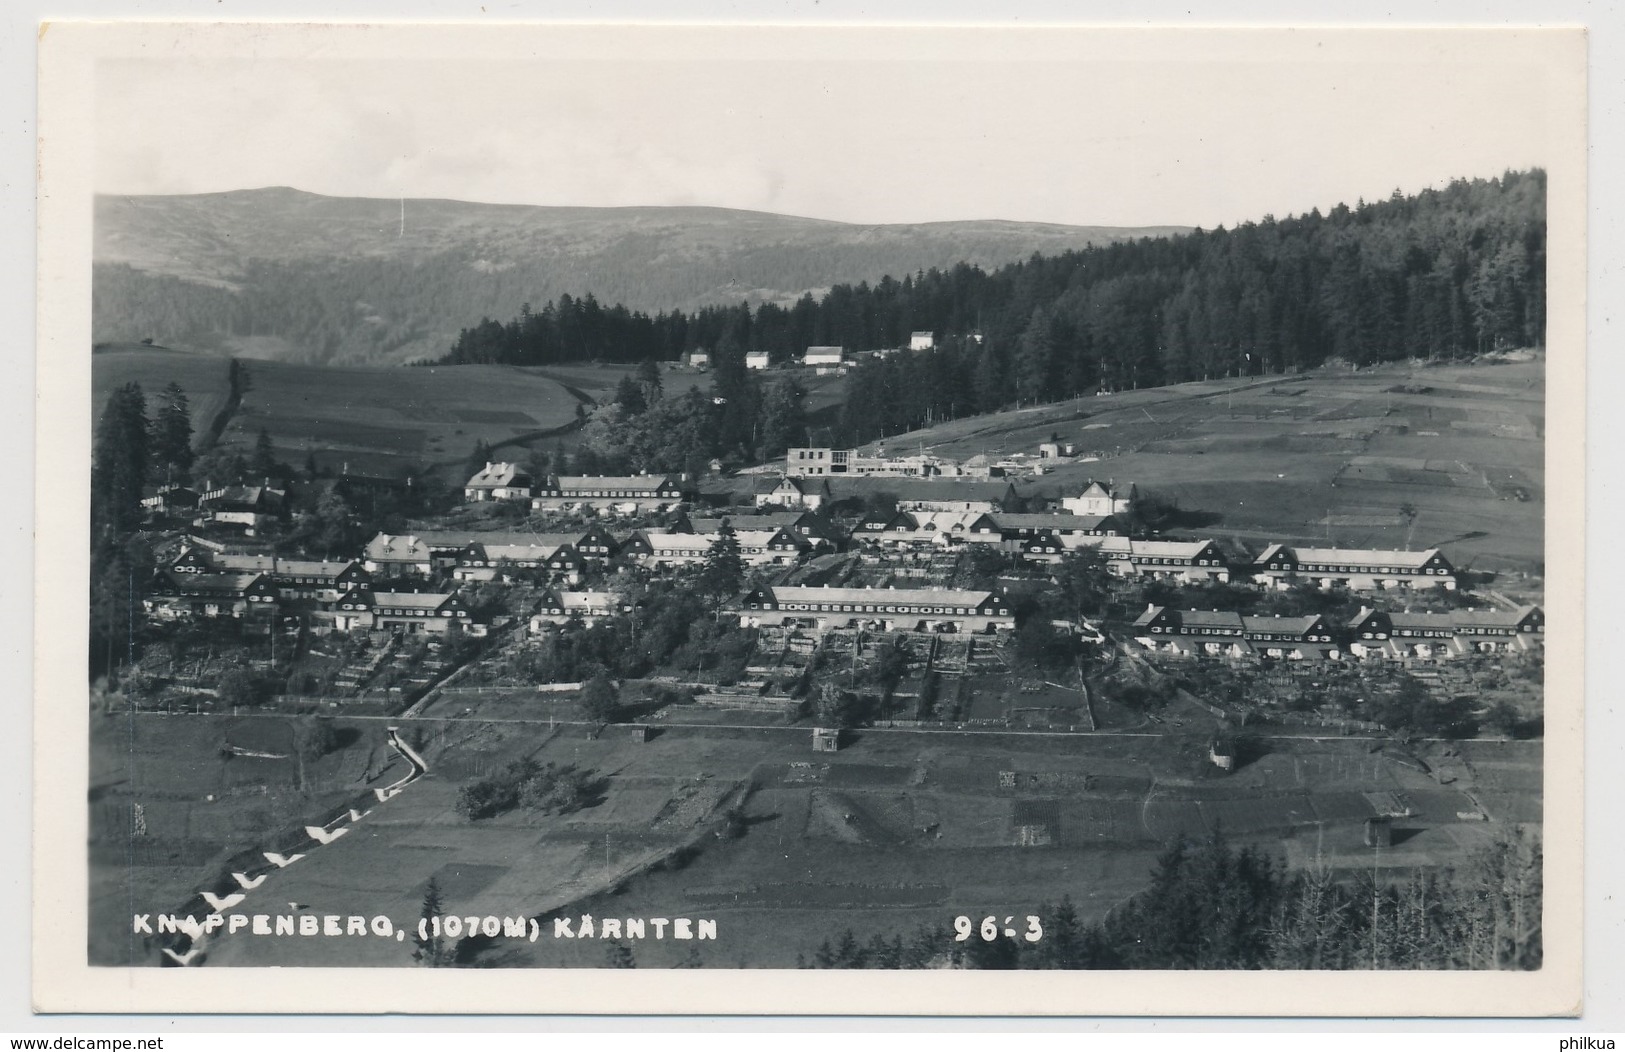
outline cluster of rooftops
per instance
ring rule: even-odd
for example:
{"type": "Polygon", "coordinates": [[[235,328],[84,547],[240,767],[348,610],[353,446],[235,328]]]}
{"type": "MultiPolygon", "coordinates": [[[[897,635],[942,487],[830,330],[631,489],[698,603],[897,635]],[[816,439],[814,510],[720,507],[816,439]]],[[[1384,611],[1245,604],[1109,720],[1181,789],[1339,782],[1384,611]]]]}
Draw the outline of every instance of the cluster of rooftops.
{"type": "Polygon", "coordinates": [[[1542,645],[1545,613],[1537,604],[1514,607],[1460,608],[1442,612],[1384,611],[1365,606],[1347,622],[1325,615],[1281,616],[1247,615],[1232,611],[1179,609],[1150,604],[1131,625],[1137,641],[1151,651],[1195,656],[1208,655],[1338,659],[1345,653],[1356,657],[1437,658],[1473,652],[1508,652],[1529,650],[1542,645]]]}

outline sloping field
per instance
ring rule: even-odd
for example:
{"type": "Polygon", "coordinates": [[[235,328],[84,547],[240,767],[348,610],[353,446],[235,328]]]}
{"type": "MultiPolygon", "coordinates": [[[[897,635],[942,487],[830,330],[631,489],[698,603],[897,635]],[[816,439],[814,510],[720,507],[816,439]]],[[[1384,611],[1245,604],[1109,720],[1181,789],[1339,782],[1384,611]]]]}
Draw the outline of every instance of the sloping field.
{"type": "Polygon", "coordinates": [[[119,345],[95,352],[90,360],[94,419],[99,418],[107,399],[113,390],[131,381],[139,382],[147,398],[149,419],[160,409],[162,391],[171,382],[179,383],[186,395],[195,439],[206,432],[215,416],[225,407],[229,397],[228,359],[205,354],[137,345],[119,345]]]}
{"type": "Polygon", "coordinates": [[[1457,565],[1492,571],[1537,571],[1543,560],[1544,472],[1544,362],[1537,360],[1483,365],[1383,366],[1356,372],[1328,369],[1300,375],[1222,380],[1116,394],[957,421],[884,440],[887,447],[921,448],[953,458],[1035,452],[1053,433],[1095,459],[1063,466],[1020,485],[1020,492],[1048,496],[1075,491],[1087,478],[1130,482],[1189,511],[1205,513],[1217,521],[1192,531],[1231,539],[1256,551],[1271,540],[1381,548],[1442,546],[1457,565]]]}
{"type": "Polygon", "coordinates": [[[471,366],[431,368],[325,367],[268,362],[246,363],[250,384],[222,440],[248,450],[262,427],[271,435],[278,458],[298,468],[313,451],[322,467],[391,472],[422,465],[462,465],[477,440],[495,446],[519,437],[572,425],[578,400],[558,381],[502,366],[471,366]]]}

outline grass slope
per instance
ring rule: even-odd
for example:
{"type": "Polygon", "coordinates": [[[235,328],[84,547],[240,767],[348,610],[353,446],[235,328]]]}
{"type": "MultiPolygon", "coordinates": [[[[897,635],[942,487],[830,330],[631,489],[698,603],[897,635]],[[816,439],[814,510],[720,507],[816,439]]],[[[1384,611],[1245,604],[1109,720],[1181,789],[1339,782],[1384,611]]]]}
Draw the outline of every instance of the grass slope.
{"type": "Polygon", "coordinates": [[[1544,558],[1544,362],[1539,359],[1487,365],[1414,366],[1402,363],[1354,372],[1328,368],[1305,374],[1201,382],[1103,396],[965,419],[889,438],[880,444],[891,450],[928,450],[950,458],[1035,452],[1053,433],[1095,459],[1067,465],[1021,486],[1023,491],[1051,495],[1076,491],[1085,479],[1114,480],[1218,516],[1217,524],[1198,530],[1259,549],[1269,541],[1388,548],[1443,546],[1458,565],[1485,570],[1537,571],[1544,558]]]}

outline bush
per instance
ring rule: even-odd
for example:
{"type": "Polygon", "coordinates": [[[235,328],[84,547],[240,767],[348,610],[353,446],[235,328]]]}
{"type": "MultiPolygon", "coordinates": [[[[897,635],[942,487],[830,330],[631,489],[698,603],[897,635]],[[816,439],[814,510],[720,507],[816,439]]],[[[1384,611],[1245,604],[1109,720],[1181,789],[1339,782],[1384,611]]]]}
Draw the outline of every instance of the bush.
{"type": "Polygon", "coordinates": [[[546,813],[563,813],[582,807],[591,794],[593,780],[589,772],[579,770],[572,765],[560,766],[550,763],[542,765],[528,757],[511,762],[498,772],[464,786],[460,790],[456,807],[457,813],[472,821],[499,815],[522,805],[546,813]]]}

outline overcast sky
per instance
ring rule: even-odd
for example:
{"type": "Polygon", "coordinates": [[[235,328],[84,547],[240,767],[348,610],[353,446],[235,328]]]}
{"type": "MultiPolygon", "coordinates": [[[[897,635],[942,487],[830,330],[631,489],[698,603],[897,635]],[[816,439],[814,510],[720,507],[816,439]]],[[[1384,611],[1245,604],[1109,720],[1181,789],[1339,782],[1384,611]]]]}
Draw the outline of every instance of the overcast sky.
{"type": "Polygon", "coordinates": [[[1443,37],[1353,43],[1331,31],[1243,43],[1232,35],[1163,40],[1096,38],[1060,33],[1041,46],[1000,36],[884,37],[869,47],[746,48],[733,41],[641,38],[638,47],[518,48],[500,32],[415,56],[422,47],[219,48],[167,57],[104,58],[97,68],[97,190],[112,193],[192,193],[281,184],[330,195],[434,197],[555,205],[715,205],[859,222],[1007,219],[1081,224],[1209,226],[1436,186],[1455,176],[1488,176],[1545,162],[1545,96],[1538,65],[1517,63],[1518,47],[1443,37]]]}

